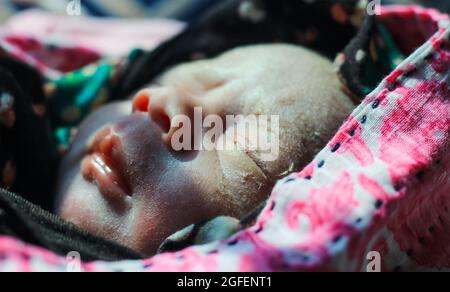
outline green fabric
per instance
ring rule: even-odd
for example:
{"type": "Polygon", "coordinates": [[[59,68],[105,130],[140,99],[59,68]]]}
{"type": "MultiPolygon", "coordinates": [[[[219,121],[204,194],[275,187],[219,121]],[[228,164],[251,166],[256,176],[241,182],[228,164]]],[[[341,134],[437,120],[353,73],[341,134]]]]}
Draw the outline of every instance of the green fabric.
{"type": "Polygon", "coordinates": [[[121,62],[110,60],[103,60],[98,63],[89,65],[76,71],[68,73],[56,80],[48,80],[48,86],[50,89],[49,100],[49,104],[51,115],[51,121],[54,131],[54,141],[57,149],[64,150],[69,146],[72,129],[76,128],[83,119],[93,111],[110,101],[110,91],[116,78],[114,78],[118,70],[119,64],[125,62],[133,60],[143,50],[137,49],[133,49],[129,54],[127,58],[121,62]]]}

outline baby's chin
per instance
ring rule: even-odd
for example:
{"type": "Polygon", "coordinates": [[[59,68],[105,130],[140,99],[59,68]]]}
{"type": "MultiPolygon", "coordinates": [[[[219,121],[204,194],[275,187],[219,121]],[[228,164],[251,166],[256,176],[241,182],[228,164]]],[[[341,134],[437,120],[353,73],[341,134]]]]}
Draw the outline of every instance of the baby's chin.
{"type": "Polygon", "coordinates": [[[125,205],[112,205],[110,202],[103,200],[101,195],[97,187],[85,181],[80,172],[73,180],[68,189],[61,194],[61,201],[56,211],[59,216],[84,230],[107,239],[116,240],[121,237],[121,234],[124,229],[122,226],[124,221],[119,214],[125,214],[129,208],[125,205]]]}
{"type": "Polygon", "coordinates": [[[64,199],[62,200],[57,213],[62,218],[78,227],[80,229],[94,235],[111,241],[129,248],[146,256],[150,256],[155,254],[160,244],[166,237],[157,238],[156,234],[164,234],[164,230],[158,230],[158,227],[167,227],[163,222],[159,222],[156,216],[151,222],[146,219],[141,218],[146,216],[136,204],[132,207],[131,204],[114,204],[103,199],[99,191],[95,186],[85,182],[81,174],[78,174],[70,188],[62,195],[64,199]],[[152,230],[155,236],[151,238],[143,236],[148,233],[143,231],[152,230]],[[145,222],[145,229],[141,224],[140,222],[145,222]]]}

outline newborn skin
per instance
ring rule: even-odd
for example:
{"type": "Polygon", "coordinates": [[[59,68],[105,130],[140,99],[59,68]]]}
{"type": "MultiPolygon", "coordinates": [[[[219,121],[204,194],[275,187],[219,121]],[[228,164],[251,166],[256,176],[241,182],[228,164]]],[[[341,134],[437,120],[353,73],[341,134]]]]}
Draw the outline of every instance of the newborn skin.
{"type": "Polygon", "coordinates": [[[188,225],[222,215],[240,218],[267,198],[277,179],[304,167],[332,136],[354,107],[350,99],[340,90],[341,86],[330,62],[318,55],[303,48],[287,45],[261,45],[235,49],[216,58],[184,64],[174,68],[161,77],[158,86],[153,86],[138,93],[133,100],[107,105],[94,113],[83,122],[71,148],[62,163],[60,174],[56,212],[65,219],[90,232],[129,247],[145,255],[152,255],[165,238],[188,225]],[[170,126],[170,119],[180,114],[192,116],[193,107],[202,107],[204,115],[278,115],[280,126],[280,153],[277,160],[270,162],[262,160],[258,151],[207,151],[177,152],[173,150],[170,141],[174,131],[170,126]]]}

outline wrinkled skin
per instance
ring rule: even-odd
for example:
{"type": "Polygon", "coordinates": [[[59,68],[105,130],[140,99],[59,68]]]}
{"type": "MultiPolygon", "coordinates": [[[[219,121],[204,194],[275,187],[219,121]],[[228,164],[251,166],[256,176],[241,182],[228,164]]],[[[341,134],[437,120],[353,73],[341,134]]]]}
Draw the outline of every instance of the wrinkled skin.
{"type": "Polygon", "coordinates": [[[285,45],[262,45],[235,49],[215,59],[194,62],[177,66],[160,77],[158,84],[138,92],[132,100],[108,105],[95,112],[83,122],[71,150],[62,163],[60,174],[56,212],[64,218],[92,233],[115,241],[147,255],[152,255],[165,238],[185,226],[220,215],[241,217],[267,198],[276,180],[306,165],[331,137],[353,108],[352,102],[340,89],[340,84],[329,61],[303,48],[285,45]],[[171,138],[175,129],[170,127],[170,120],[180,114],[192,116],[193,107],[202,107],[204,115],[279,115],[280,119],[280,155],[275,161],[262,161],[259,151],[189,151],[177,152],[172,149],[171,138]]]}

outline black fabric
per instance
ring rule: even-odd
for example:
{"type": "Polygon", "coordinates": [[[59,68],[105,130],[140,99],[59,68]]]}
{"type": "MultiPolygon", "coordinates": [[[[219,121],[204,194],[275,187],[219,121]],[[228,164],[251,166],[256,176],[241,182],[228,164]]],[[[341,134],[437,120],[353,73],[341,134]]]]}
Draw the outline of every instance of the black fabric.
{"type": "Polygon", "coordinates": [[[359,103],[361,99],[365,96],[363,85],[363,81],[364,75],[362,71],[367,60],[367,58],[360,62],[355,58],[358,51],[363,51],[366,56],[370,56],[369,51],[370,42],[372,39],[374,31],[374,16],[366,15],[362,26],[356,37],[349,43],[343,52],[345,60],[343,64],[340,66],[339,75],[341,80],[351,94],[351,96],[356,103],[359,103]]]}
{"type": "Polygon", "coordinates": [[[50,208],[52,199],[52,188],[57,159],[51,145],[48,124],[46,117],[37,115],[33,107],[40,107],[45,108],[45,99],[43,91],[43,83],[40,75],[32,68],[20,62],[4,57],[0,57],[0,95],[9,94],[13,99],[12,108],[3,113],[5,117],[0,124],[0,172],[3,179],[6,172],[12,172],[9,176],[13,176],[13,181],[7,183],[4,179],[0,180],[0,186],[20,194],[25,198],[45,208],[50,208]],[[5,119],[11,119],[12,114],[12,121],[5,122],[5,119]]]}
{"type": "Polygon", "coordinates": [[[24,199],[5,190],[0,190],[0,234],[15,237],[27,243],[42,247],[52,251],[62,256],[66,256],[69,252],[74,251],[79,252],[84,261],[100,260],[107,261],[114,261],[126,259],[138,259],[142,258],[140,255],[128,249],[81,231],[71,224],[64,221],[39,207],[30,203],[24,199]]]}

